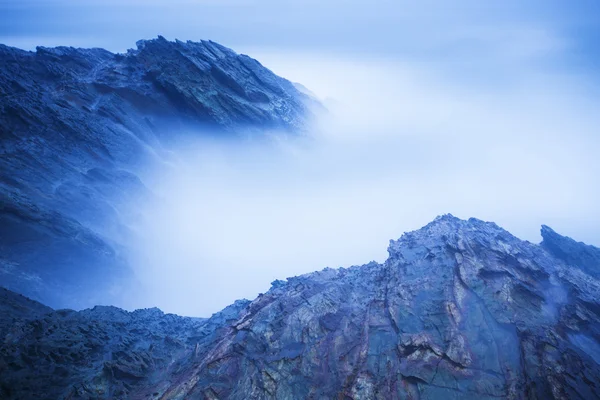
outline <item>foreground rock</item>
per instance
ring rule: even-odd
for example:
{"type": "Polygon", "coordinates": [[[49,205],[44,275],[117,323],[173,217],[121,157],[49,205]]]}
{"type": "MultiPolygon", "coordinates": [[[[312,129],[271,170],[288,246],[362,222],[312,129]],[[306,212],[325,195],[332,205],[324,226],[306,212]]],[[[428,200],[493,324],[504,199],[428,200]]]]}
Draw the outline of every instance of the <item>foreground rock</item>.
{"type": "Polygon", "coordinates": [[[372,263],[345,269],[330,269],[273,283],[271,290],[249,303],[238,303],[207,321],[196,321],[147,310],[128,313],[112,308],[99,308],[80,312],[58,311],[26,318],[20,313],[10,325],[1,351],[2,398],[64,398],[259,399],[337,398],[346,399],[595,399],[600,386],[600,282],[586,271],[593,265],[577,263],[580,251],[595,253],[598,249],[574,242],[553,232],[553,243],[570,243],[560,252],[547,250],[549,243],[547,227],[542,246],[520,240],[494,224],[472,219],[466,221],[447,215],[389,244],[389,259],[383,264],[372,263]]]}
{"type": "Polygon", "coordinates": [[[139,219],[138,207],[127,208],[152,196],[139,176],[150,165],[164,161],[170,145],[186,135],[228,137],[243,136],[254,130],[276,129],[296,133],[306,128],[313,102],[290,82],[277,76],[256,61],[213,42],[171,42],[160,38],[138,42],[137,49],[116,55],[103,49],[49,48],[40,47],[32,53],[0,44],[0,281],[6,286],[52,306],[82,308],[101,303],[114,304],[130,271],[122,253],[130,235],[129,227],[139,219]]]}
{"type": "MultiPolygon", "coordinates": [[[[130,313],[115,307],[98,307],[81,311],[43,309],[41,304],[31,307],[36,302],[20,297],[20,305],[27,305],[32,314],[27,315],[21,310],[9,318],[6,314],[2,320],[3,343],[0,352],[0,398],[4,399],[121,398],[152,398],[154,391],[168,384],[170,378],[192,361],[194,356],[217,340],[221,331],[239,317],[239,312],[248,302],[239,301],[209,319],[187,318],[163,313],[157,309],[138,310],[130,313]]],[[[19,296],[4,289],[0,289],[2,301],[19,296]]],[[[21,308],[15,305],[14,310],[21,308]]]]}

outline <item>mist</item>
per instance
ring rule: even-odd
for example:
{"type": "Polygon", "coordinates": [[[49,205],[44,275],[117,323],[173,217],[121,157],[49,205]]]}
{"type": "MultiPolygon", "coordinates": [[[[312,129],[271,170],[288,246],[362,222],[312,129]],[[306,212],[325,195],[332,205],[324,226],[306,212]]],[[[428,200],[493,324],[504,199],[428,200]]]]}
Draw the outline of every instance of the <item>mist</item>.
{"type": "Polygon", "coordinates": [[[208,316],[240,298],[252,298],[269,289],[271,281],[330,267],[350,266],[387,259],[387,242],[428,223],[437,215],[451,213],[462,218],[474,217],[495,222],[521,238],[539,243],[539,225],[548,224],[559,232],[597,246],[600,192],[596,178],[600,172],[597,101],[576,76],[536,68],[528,53],[512,60],[513,71],[506,64],[486,72],[504,78],[500,81],[467,80],[446,64],[428,64],[419,60],[334,57],[317,54],[257,53],[251,54],[279,74],[308,86],[328,109],[303,136],[273,132],[232,140],[207,139],[206,132],[191,132],[186,141],[170,148],[170,153],[148,169],[143,181],[156,196],[154,201],[133,205],[143,216],[134,228],[136,238],[129,255],[140,284],[125,304],[129,308],[157,306],[167,312],[193,316],[208,316]]]}
{"type": "Polygon", "coordinates": [[[186,40],[211,39],[255,58],[277,74],[308,87],[327,109],[302,136],[270,131],[237,140],[217,139],[212,132],[190,131],[185,140],[153,151],[152,162],[136,173],[153,196],[121,206],[134,239],[124,249],[137,278],[121,306],[132,308],[158,306],[167,312],[205,317],[242,297],[251,298],[269,289],[271,281],[324,268],[385,261],[388,241],[428,223],[437,215],[451,213],[462,218],[474,217],[495,222],[522,239],[540,242],[539,225],[547,224],[561,234],[600,246],[599,125],[597,63],[598,5],[590,0],[573,5],[510,1],[493,4],[462,0],[447,4],[431,1],[417,3],[381,0],[368,3],[355,1],[306,2],[256,1],[158,1],[90,2],[25,0],[19,3],[0,1],[6,18],[0,22],[0,42],[32,50],[37,45],[97,46],[121,53],[141,38],[161,36],[186,40]]]}
{"type": "Polygon", "coordinates": [[[594,398],[600,379],[600,78],[600,1],[563,3],[543,1],[405,0],[0,0],[0,183],[0,398],[161,398],[594,398]]]}

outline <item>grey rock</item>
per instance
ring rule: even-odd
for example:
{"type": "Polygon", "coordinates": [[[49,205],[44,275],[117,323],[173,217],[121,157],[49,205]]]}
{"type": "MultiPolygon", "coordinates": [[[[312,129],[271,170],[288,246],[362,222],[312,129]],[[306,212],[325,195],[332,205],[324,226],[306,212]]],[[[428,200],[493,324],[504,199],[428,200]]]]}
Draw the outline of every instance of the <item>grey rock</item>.
{"type": "MultiPolygon", "coordinates": [[[[274,282],[270,290],[250,302],[239,302],[206,321],[194,321],[163,315],[158,310],[127,313],[110,307],[79,312],[60,311],[13,322],[1,349],[4,398],[44,398],[48,393],[68,395],[72,398],[249,399],[391,399],[597,399],[600,376],[600,281],[585,271],[587,267],[558,257],[541,245],[522,241],[496,225],[475,219],[462,220],[446,214],[424,227],[390,242],[388,261],[337,269],[330,269],[274,282]],[[56,339],[97,319],[120,329],[90,335],[102,338],[102,355],[110,348],[122,351],[108,363],[74,364],[71,359],[87,359],[88,350],[73,350],[66,356],[45,357],[70,342],[56,339]],[[45,359],[48,372],[58,364],[64,366],[62,381],[49,377],[31,384],[36,372],[26,367],[39,359],[45,359]],[[74,391],[74,383],[99,382],[100,392],[74,391]],[[137,353],[152,343],[161,344],[147,360],[137,353]],[[150,363],[151,358],[163,373],[139,367],[150,363]],[[164,344],[168,332],[181,346],[164,344]],[[129,332],[126,341],[116,332],[129,332]],[[169,365],[165,360],[165,351],[172,357],[169,365]],[[169,327],[159,325],[167,318],[169,327]],[[135,321],[145,321],[141,329],[135,321]]],[[[77,337],[78,344],[89,340],[86,331],[77,337]]]]}

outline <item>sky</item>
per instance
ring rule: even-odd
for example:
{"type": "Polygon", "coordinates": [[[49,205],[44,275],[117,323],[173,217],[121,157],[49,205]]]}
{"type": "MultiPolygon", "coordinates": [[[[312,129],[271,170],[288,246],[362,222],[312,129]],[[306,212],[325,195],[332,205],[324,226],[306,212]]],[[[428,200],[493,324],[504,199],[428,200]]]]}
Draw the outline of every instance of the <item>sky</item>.
{"type": "Polygon", "coordinates": [[[33,50],[36,45],[98,47],[120,52],[135,46],[136,40],[164,35],[167,39],[211,39],[255,58],[278,74],[306,86],[329,108],[329,114],[318,121],[307,140],[281,140],[268,145],[249,143],[235,145],[202,141],[174,150],[169,168],[156,170],[145,182],[162,199],[145,210],[149,217],[131,255],[145,291],[126,303],[127,308],[154,306],[185,315],[207,316],[239,298],[251,298],[269,289],[270,281],[322,269],[385,260],[388,240],[420,227],[442,213],[494,221],[522,239],[540,242],[539,226],[546,223],[560,233],[600,246],[600,114],[599,61],[600,5],[595,1],[562,2],[548,1],[372,1],[258,0],[84,1],[0,0],[0,43],[33,50]]]}

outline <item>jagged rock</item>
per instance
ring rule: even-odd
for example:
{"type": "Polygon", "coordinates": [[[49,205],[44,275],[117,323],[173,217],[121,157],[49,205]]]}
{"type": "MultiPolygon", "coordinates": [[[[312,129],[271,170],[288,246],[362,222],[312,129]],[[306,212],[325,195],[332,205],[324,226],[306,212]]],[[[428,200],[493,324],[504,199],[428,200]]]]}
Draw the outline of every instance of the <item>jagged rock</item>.
{"type": "Polygon", "coordinates": [[[600,249],[585,244],[581,242],[577,242],[571,238],[562,236],[558,234],[548,226],[542,225],[541,234],[543,238],[541,245],[547,250],[555,256],[563,260],[568,264],[577,266],[582,269],[587,273],[597,278],[600,278],[600,249]]]}
{"type": "Polygon", "coordinates": [[[0,45],[0,280],[5,286],[55,307],[88,307],[98,303],[113,304],[117,300],[108,293],[122,293],[131,272],[122,254],[130,236],[128,224],[141,217],[122,205],[138,203],[152,196],[138,176],[140,166],[163,157],[170,144],[185,134],[230,136],[244,133],[248,130],[282,129],[295,133],[305,129],[314,100],[297,90],[291,82],[277,76],[256,61],[213,42],[170,42],[160,37],[153,40],[138,41],[136,49],[123,54],[114,54],[102,49],[56,48],[38,47],[34,53],[0,45]]]}
{"type": "Polygon", "coordinates": [[[34,319],[54,311],[49,307],[45,306],[37,302],[27,298],[21,295],[0,287],[0,338],[4,338],[7,333],[6,329],[14,323],[20,321],[34,319]]]}
{"type": "MultiPolygon", "coordinates": [[[[0,351],[0,398],[74,399],[79,398],[152,398],[154,393],[164,391],[172,375],[197,357],[201,357],[210,343],[217,341],[220,333],[230,321],[234,321],[247,302],[238,302],[209,319],[186,318],[164,313],[157,309],[138,310],[130,313],[115,307],[98,307],[78,312],[67,310],[54,311],[21,296],[10,301],[12,318],[3,317],[1,329],[3,333],[0,351]],[[25,308],[32,311],[28,314],[22,312],[25,308]],[[12,310],[23,309],[17,313],[12,310]]],[[[2,307],[6,307],[7,296],[2,295],[2,307]]]]}
{"type": "MultiPolygon", "coordinates": [[[[240,302],[207,320],[197,322],[161,314],[158,310],[128,313],[109,307],[80,312],[60,311],[28,319],[18,316],[4,340],[1,356],[4,398],[51,398],[69,393],[73,398],[256,399],[338,398],[343,399],[591,399],[599,397],[600,371],[600,281],[586,272],[588,265],[557,257],[544,246],[520,240],[494,224],[474,219],[465,221],[446,214],[419,230],[407,233],[389,245],[389,258],[385,263],[326,270],[275,282],[269,291],[250,302],[240,302]],[[25,367],[44,359],[48,378],[30,386],[36,372],[25,367]],[[102,349],[90,357],[90,351],[77,347],[66,354],[60,352],[75,334],[79,345],[102,349]],[[110,348],[114,357],[107,363],[71,360],[98,360],[110,348]],[[160,323],[167,318],[170,324],[161,327],[160,323]],[[168,352],[173,364],[165,363],[168,352]],[[98,329],[92,319],[101,321],[98,329]],[[160,373],[152,365],[161,366],[160,373]]],[[[577,247],[570,246],[574,258],[577,247]]],[[[568,239],[556,236],[558,242],[568,239]]]]}

